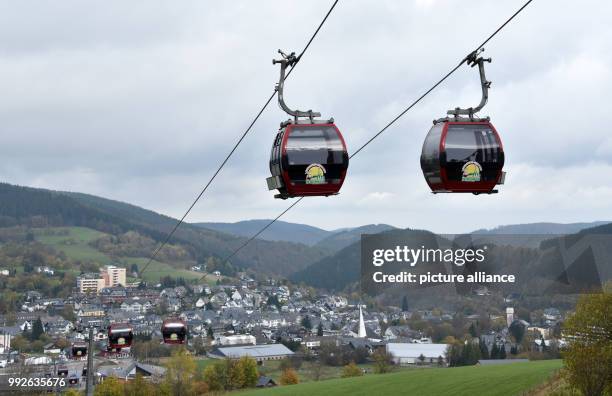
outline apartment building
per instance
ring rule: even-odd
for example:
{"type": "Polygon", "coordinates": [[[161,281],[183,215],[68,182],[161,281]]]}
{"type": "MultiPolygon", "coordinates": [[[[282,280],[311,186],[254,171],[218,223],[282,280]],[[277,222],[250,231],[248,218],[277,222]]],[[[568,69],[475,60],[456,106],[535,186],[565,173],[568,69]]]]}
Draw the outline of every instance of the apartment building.
{"type": "Polygon", "coordinates": [[[112,265],[108,265],[103,268],[100,271],[101,276],[104,280],[105,287],[126,286],[126,269],[118,267],[112,265]]]}
{"type": "Polygon", "coordinates": [[[105,287],[105,281],[99,274],[91,273],[87,273],[77,277],[77,288],[80,293],[98,293],[101,289],[105,287]]]}

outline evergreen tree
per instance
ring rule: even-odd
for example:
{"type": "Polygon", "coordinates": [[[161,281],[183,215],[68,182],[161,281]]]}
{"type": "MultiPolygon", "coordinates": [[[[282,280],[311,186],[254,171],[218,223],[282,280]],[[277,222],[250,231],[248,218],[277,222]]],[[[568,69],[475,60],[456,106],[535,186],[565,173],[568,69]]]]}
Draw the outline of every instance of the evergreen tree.
{"type": "Polygon", "coordinates": [[[478,331],[478,329],[474,322],[472,322],[469,328],[470,335],[475,338],[479,336],[478,331]]]}
{"type": "Polygon", "coordinates": [[[469,342],[461,346],[460,365],[473,365],[477,363],[480,358],[480,350],[478,346],[472,342],[469,342]]]}
{"type": "Polygon", "coordinates": [[[488,349],[485,342],[481,340],[480,340],[479,344],[480,350],[481,359],[489,359],[490,357],[488,349]]]}
{"type": "Polygon", "coordinates": [[[517,343],[521,343],[524,337],[526,331],[525,327],[522,323],[518,321],[514,321],[510,326],[508,329],[511,335],[513,336],[517,343]]]}
{"type": "Polygon", "coordinates": [[[457,365],[459,366],[463,366],[469,364],[469,356],[468,345],[464,344],[463,344],[461,345],[460,346],[460,357],[459,361],[457,365]]]}
{"type": "Polygon", "coordinates": [[[449,366],[454,367],[462,365],[461,359],[462,349],[462,345],[457,343],[453,343],[447,350],[446,353],[447,361],[449,364],[449,366]]]}
{"type": "Polygon", "coordinates": [[[309,330],[313,329],[312,328],[312,323],[309,316],[307,314],[302,320],[301,325],[305,328],[309,330]]]}
{"type": "Polygon", "coordinates": [[[546,345],[545,340],[543,335],[541,335],[540,342],[541,340],[540,346],[541,344],[541,350],[542,352],[546,352],[548,349],[548,347],[546,345]]]}
{"type": "Polygon", "coordinates": [[[425,359],[426,359],[424,355],[422,354],[420,354],[418,358],[418,359],[422,365],[423,362],[424,364],[425,359]]]}
{"type": "Polygon", "coordinates": [[[33,324],[31,335],[31,340],[34,341],[39,339],[44,333],[44,331],[41,319],[39,316],[33,324]]]}
{"type": "Polygon", "coordinates": [[[505,345],[502,345],[500,348],[499,355],[499,359],[506,359],[506,356],[505,345]]]}
{"type": "Polygon", "coordinates": [[[499,350],[496,342],[494,342],[491,349],[490,355],[490,359],[498,359],[499,357],[499,350]]]}
{"type": "Polygon", "coordinates": [[[408,301],[407,296],[403,296],[402,303],[402,310],[403,312],[407,312],[409,309],[408,305],[408,301]]]}
{"type": "Polygon", "coordinates": [[[472,342],[471,341],[468,345],[469,347],[469,351],[468,355],[469,359],[466,363],[469,365],[473,365],[477,364],[481,357],[480,349],[478,345],[472,342]]]}
{"type": "Polygon", "coordinates": [[[21,335],[25,340],[30,340],[31,338],[31,333],[26,329],[28,328],[24,328],[21,335]]]}
{"type": "Polygon", "coordinates": [[[130,267],[130,272],[132,273],[136,273],[136,275],[139,271],[138,265],[136,263],[132,263],[130,267]]]}
{"type": "Polygon", "coordinates": [[[323,327],[322,322],[319,322],[319,324],[317,330],[317,336],[321,337],[322,335],[323,337],[323,327]]]}

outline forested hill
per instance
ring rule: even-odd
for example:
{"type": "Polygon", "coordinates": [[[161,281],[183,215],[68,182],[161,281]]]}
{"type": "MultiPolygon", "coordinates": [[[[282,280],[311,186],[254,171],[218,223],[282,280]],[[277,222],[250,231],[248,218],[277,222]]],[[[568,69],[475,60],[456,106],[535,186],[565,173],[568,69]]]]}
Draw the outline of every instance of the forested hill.
{"type": "MultiPolygon", "coordinates": [[[[85,194],[63,192],[17,186],[0,183],[0,227],[22,226],[39,228],[59,226],[76,226],[85,227],[115,235],[131,231],[135,231],[160,243],[176,223],[175,219],[132,205],[85,194]]],[[[284,242],[256,241],[243,249],[231,260],[235,267],[252,269],[261,273],[285,276],[321,259],[325,255],[324,250],[300,244],[284,242]]],[[[234,236],[184,223],[174,235],[172,243],[181,245],[190,255],[193,260],[202,262],[211,257],[223,259],[244,243],[245,238],[234,236]]]]}
{"type": "Polygon", "coordinates": [[[480,229],[473,232],[475,234],[508,235],[555,235],[572,234],[595,227],[597,227],[611,223],[608,221],[596,221],[592,222],[564,223],[557,223],[545,222],[521,224],[505,225],[500,226],[490,229],[480,229]]]}
{"type": "MultiPolygon", "coordinates": [[[[292,275],[290,279],[296,282],[302,282],[317,287],[334,290],[341,290],[354,283],[358,282],[360,278],[361,254],[361,244],[359,238],[355,241],[333,255],[325,258],[292,275]]],[[[401,241],[401,243],[415,246],[420,246],[435,237],[435,234],[428,231],[405,229],[407,230],[392,229],[381,232],[390,240],[396,241],[401,241]]]]}
{"type": "MultiPolygon", "coordinates": [[[[335,233],[305,224],[300,224],[285,222],[278,219],[257,238],[270,241],[281,241],[301,243],[311,246],[335,233]]],[[[194,225],[238,236],[245,236],[249,237],[257,232],[271,221],[270,219],[256,219],[254,220],[248,220],[231,223],[208,222],[206,223],[194,223],[194,225]]]]}

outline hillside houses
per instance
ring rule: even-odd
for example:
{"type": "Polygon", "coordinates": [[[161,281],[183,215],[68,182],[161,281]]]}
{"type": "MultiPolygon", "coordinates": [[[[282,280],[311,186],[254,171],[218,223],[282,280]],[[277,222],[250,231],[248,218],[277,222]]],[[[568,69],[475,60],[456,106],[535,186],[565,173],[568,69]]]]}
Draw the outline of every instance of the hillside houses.
{"type": "MultiPolygon", "coordinates": [[[[292,349],[306,351],[315,358],[331,345],[340,348],[347,348],[368,355],[380,350],[395,351],[397,364],[439,364],[440,353],[445,347],[432,329],[441,324],[448,327],[452,325],[457,313],[435,309],[406,312],[397,307],[373,308],[339,294],[328,293],[319,295],[309,288],[281,284],[277,281],[257,282],[243,275],[232,283],[224,278],[223,284],[181,284],[171,287],[142,284],[134,287],[119,285],[103,288],[97,293],[73,293],[63,298],[51,298],[35,291],[27,292],[19,304],[14,326],[0,326],[0,333],[15,337],[31,330],[36,319],[40,317],[43,324],[46,343],[64,340],[60,345],[76,341],[84,341],[87,329],[94,326],[97,348],[103,349],[107,341],[107,327],[114,323],[126,323],[132,326],[136,342],[151,342],[155,344],[160,340],[162,323],[165,319],[178,317],[187,324],[190,346],[199,345],[210,352],[209,356],[214,358],[235,357],[249,354],[261,361],[292,356],[292,349]],[[416,362],[422,353],[426,361],[416,362]]],[[[524,323],[528,332],[540,335],[532,348],[542,350],[562,344],[553,340],[555,328],[562,316],[558,309],[551,308],[538,311],[540,317],[532,323],[524,323]]],[[[506,328],[496,328],[473,337],[490,350],[495,346],[510,355],[518,347],[506,328]]],[[[483,318],[481,312],[470,312],[461,317],[462,331],[472,322],[487,319],[494,321],[493,317],[483,318]]],[[[3,344],[10,344],[10,340],[5,336],[3,344]]],[[[444,359],[440,365],[448,364],[444,359]]],[[[505,322],[502,316],[498,322],[505,322]]]]}
{"type": "Polygon", "coordinates": [[[145,313],[149,312],[154,306],[152,302],[148,300],[140,300],[140,298],[136,297],[132,298],[126,300],[121,303],[121,310],[128,312],[145,313]]]}

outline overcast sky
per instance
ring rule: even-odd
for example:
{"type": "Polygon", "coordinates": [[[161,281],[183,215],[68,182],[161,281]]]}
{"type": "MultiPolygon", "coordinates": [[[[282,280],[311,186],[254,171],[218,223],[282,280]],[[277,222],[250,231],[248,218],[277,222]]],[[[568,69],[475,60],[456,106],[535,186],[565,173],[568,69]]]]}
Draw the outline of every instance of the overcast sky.
{"type": "MultiPolygon", "coordinates": [[[[0,1],[0,180],[16,184],[89,193],[134,204],[179,218],[273,90],[279,68],[270,64],[278,49],[300,51],[333,1],[89,1],[0,1]]],[[[506,154],[506,183],[497,195],[430,194],[419,166],[420,147],[433,119],[444,115],[447,109],[478,104],[480,93],[476,70],[464,67],[351,161],[346,181],[339,197],[305,199],[282,219],[330,229],[378,222],[450,233],[505,224],[544,221],[566,222],[612,220],[612,134],[608,128],[612,97],[612,3],[601,1],[564,2],[536,0],[486,46],[485,56],[494,58],[486,73],[493,82],[489,103],[481,114],[490,115],[502,138],[506,154]]],[[[335,118],[351,153],[443,75],[517,9],[524,1],[460,0],[341,0],[286,85],[286,100],[292,107],[310,108],[335,118]]],[[[292,202],[275,200],[267,188],[269,150],[280,121],[288,118],[273,102],[187,221],[231,221],[274,217],[292,202]]]]}

